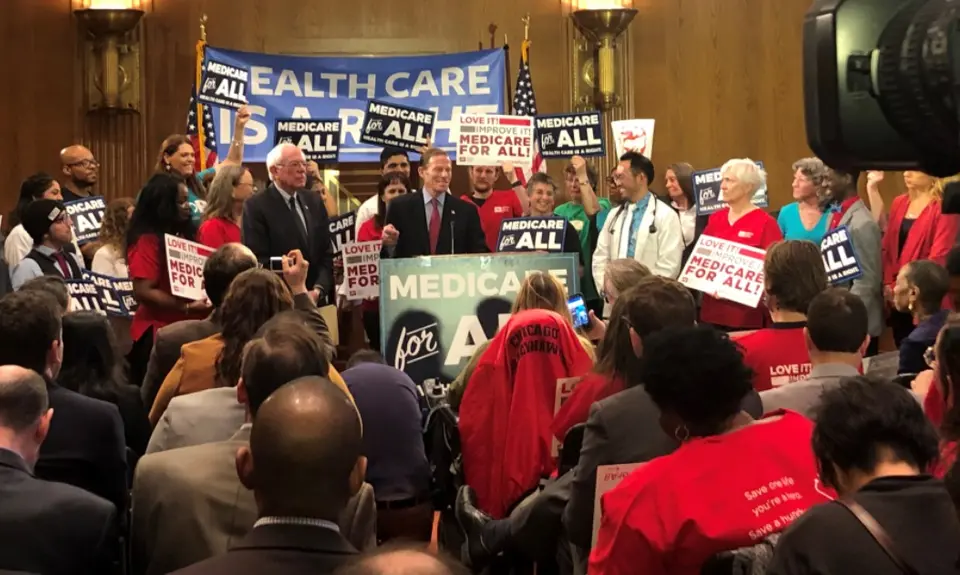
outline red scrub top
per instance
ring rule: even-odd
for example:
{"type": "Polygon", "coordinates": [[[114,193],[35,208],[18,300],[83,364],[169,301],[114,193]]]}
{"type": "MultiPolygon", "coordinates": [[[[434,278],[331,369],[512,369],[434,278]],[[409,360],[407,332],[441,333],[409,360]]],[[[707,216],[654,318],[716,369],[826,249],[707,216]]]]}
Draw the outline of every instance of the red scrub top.
{"type": "MultiPolygon", "coordinates": [[[[128,248],[127,257],[129,277],[131,280],[140,279],[152,280],[160,290],[171,293],[169,277],[169,272],[160,255],[161,244],[159,238],[152,234],[146,234],[139,237],[134,245],[128,248]]],[[[157,308],[147,302],[140,302],[131,324],[131,339],[135,342],[150,329],[159,329],[172,323],[191,318],[188,314],[172,310],[157,308]]]]}
{"type": "Polygon", "coordinates": [[[736,343],[742,347],[744,354],[744,363],[754,371],[753,385],[758,392],[785,385],[808,377],[812,369],[803,331],[807,322],[774,323],[771,327],[755,331],[736,339],[736,343]]]}
{"type": "Polygon", "coordinates": [[[227,243],[241,243],[241,231],[239,226],[233,221],[223,218],[213,218],[204,221],[200,226],[197,232],[197,242],[210,247],[216,249],[227,243]]]}

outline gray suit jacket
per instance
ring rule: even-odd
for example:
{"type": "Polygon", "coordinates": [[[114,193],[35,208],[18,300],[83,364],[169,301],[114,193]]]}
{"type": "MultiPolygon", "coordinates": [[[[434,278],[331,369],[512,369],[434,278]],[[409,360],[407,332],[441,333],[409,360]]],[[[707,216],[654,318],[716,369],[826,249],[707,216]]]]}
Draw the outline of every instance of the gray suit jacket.
{"type": "Polygon", "coordinates": [[[222,387],[174,397],[151,434],[146,454],[195,445],[229,440],[244,423],[246,418],[246,407],[237,401],[237,387],[222,387]]]}
{"type": "MultiPolygon", "coordinates": [[[[230,440],[176,449],[144,456],[137,465],[132,496],[131,544],[132,572],[153,575],[165,574],[225,552],[240,541],[251,529],[257,518],[257,511],[253,493],[242,486],[236,472],[235,456],[239,448],[248,445],[250,426],[244,426],[230,440]]],[[[376,538],[376,505],[372,487],[365,483],[360,492],[350,500],[339,521],[343,536],[360,551],[374,548],[376,538]]]]}
{"type": "Polygon", "coordinates": [[[763,404],[763,409],[766,414],[780,409],[793,410],[812,420],[814,411],[820,403],[820,397],[825,390],[838,385],[841,378],[859,376],[857,368],[843,364],[823,364],[813,366],[810,375],[805,379],[794,382],[787,385],[761,392],[760,397],[763,404]]]}
{"type": "Polygon", "coordinates": [[[840,224],[848,227],[853,245],[858,258],[863,275],[851,283],[850,290],[862,300],[868,312],[868,333],[873,337],[880,337],[884,328],[884,305],[882,291],[881,235],[879,226],[873,218],[869,210],[861,200],[854,203],[842,217],[840,224]]]}

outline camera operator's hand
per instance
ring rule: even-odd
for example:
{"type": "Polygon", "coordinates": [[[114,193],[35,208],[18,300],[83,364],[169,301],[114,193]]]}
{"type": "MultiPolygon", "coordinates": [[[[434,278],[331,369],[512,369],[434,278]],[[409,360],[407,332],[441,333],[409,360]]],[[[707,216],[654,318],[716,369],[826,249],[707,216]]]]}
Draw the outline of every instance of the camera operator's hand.
{"type": "Polygon", "coordinates": [[[284,279],[294,295],[309,293],[306,286],[307,273],[309,268],[309,263],[303,256],[300,250],[293,250],[282,258],[282,271],[284,279]]]}

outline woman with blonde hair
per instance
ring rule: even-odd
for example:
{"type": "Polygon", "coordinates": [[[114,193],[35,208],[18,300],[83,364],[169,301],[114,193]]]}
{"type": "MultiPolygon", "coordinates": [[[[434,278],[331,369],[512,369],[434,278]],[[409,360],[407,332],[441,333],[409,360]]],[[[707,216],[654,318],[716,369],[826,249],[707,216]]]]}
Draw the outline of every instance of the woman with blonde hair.
{"type": "Polygon", "coordinates": [[[572,325],[573,321],[567,303],[568,295],[563,285],[553,276],[547,272],[537,271],[531,273],[523,282],[516,297],[511,312],[512,316],[524,310],[540,309],[554,311],[572,325]]]}
{"type": "Polygon", "coordinates": [[[203,222],[197,231],[197,241],[215,249],[227,243],[241,243],[241,232],[240,225],[244,202],[257,192],[251,171],[242,165],[223,165],[217,172],[208,191],[207,197],[208,201],[203,217],[203,222]]]}
{"type": "Polygon", "coordinates": [[[100,245],[93,257],[91,269],[95,273],[123,279],[128,278],[128,270],[126,260],[126,236],[129,223],[134,210],[134,201],[130,198],[118,198],[111,201],[105,210],[98,238],[100,245]]]}

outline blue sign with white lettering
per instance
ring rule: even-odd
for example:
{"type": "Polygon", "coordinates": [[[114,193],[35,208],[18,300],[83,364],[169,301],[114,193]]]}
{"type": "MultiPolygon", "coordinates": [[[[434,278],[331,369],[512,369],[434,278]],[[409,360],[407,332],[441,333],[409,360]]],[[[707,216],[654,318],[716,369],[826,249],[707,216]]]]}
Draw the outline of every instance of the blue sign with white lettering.
{"type": "Polygon", "coordinates": [[[535,118],[536,136],[540,149],[542,158],[567,158],[577,155],[584,157],[605,156],[604,131],[602,116],[599,111],[578,113],[553,115],[540,115],[535,118]]]}
{"type": "MultiPolygon", "coordinates": [[[[721,168],[710,169],[694,172],[692,176],[693,182],[694,197],[696,202],[698,216],[708,215],[720,210],[724,207],[720,190],[722,179],[721,168]]],[[[769,204],[769,200],[766,184],[753,196],[752,202],[756,207],[766,208],[769,204]]],[[[764,166],[762,161],[758,161],[757,164],[762,170],[764,166]]]]}
{"type": "Polygon", "coordinates": [[[98,239],[100,229],[106,207],[105,199],[101,196],[95,196],[64,203],[73,224],[78,243],[82,245],[98,239]]]}
{"type": "MultiPolygon", "coordinates": [[[[459,114],[463,113],[488,114],[504,114],[505,62],[503,49],[447,54],[392,57],[307,57],[253,53],[219,49],[207,46],[206,58],[250,72],[245,94],[252,116],[246,127],[244,157],[247,162],[263,162],[274,144],[277,119],[339,118],[342,123],[339,162],[378,162],[380,148],[359,142],[368,101],[373,99],[435,112],[433,145],[455,153],[459,114]]],[[[234,110],[216,107],[213,112],[216,127],[218,156],[226,158],[231,142],[234,110]]]]}
{"type": "Polygon", "coordinates": [[[501,222],[497,248],[497,252],[513,252],[534,251],[552,253],[562,253],[567,225],[567,219],[560,217],[527,217],[506,219],[501,222]]]}
{"type": "Polygon", "coordinates": [[[833,285],[848,283],[861,277],[863,273],[847,226],[840,226],[826,233],[821,242],[821,253],[829,283],[833,285]]]}
{"type": "Polygon", "coordinates": [[[83,279],[95,285],[97,289],[97,297],[100,303],[100,309],[110,316],[123,317],[129,317],[131,316],[126,307],[114,284],[116,278],[97,273],[87,270],[82,270],[83,279]]]}

